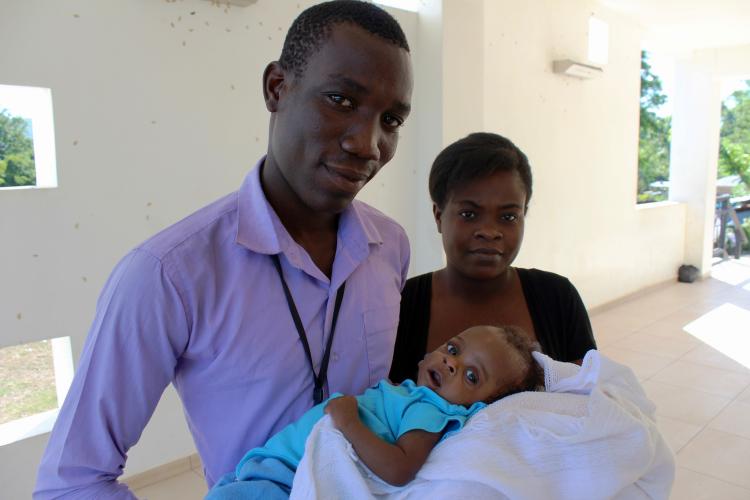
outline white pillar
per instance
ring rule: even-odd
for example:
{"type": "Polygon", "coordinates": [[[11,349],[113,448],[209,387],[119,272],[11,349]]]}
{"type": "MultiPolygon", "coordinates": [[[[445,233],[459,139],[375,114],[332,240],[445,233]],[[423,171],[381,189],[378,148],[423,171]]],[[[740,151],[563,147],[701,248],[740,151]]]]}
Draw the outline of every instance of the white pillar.
{"type": "Polygon", "coordinates": [[[684,263],[695,265],[704,276],[708,274],[711,266],[716,187],[720,126],[720,83],[707,71],[699,68],[690,61],[679,61],[676,65],[674,107],[672,122],[672,131],[669,200],[685,203],[687,207],[684,263]]]}
{"type": "Polygon", "coordinates": [[[74,372],[73,358],[70,337],[60,337],[51,339],[51,343],[55,380],[58,407],[62,406],[64,400],[72,383],[74,372]]]}
{"type": "Polygon", "coordinates": [[[415,190],[413,200],[416,223],[416,241],[411,241],[412,257],[409,274],[417,275],[440,268],[443,264],[442,244],[434,224],[430,223],[432,219],[431,203],[428,191],[428,177],[431,164],[443,145],[442,135],[443,109],[442,97],[443,93],[443,0],[427,0],[420,7],[418,21],[418,60],[415,60],[415,88],[413,96],[413,108],[417,110],[418,144],[415,190]]]}
{"type": "Polygon", "coordinates": [[[428,223],[433,220],[428,188],[428,178],[431,164],[442,148],[471,132],[484,130],[484,0],[425,0],[419,10],[419,60],[417,66],[415,97],[415,108],[419,109],[417,188],[414,198],[417,226],[417,240],[412,242],[412,274],[419,274],[443,267],[445,263],[441,240],[434,223],[428,223]]]}

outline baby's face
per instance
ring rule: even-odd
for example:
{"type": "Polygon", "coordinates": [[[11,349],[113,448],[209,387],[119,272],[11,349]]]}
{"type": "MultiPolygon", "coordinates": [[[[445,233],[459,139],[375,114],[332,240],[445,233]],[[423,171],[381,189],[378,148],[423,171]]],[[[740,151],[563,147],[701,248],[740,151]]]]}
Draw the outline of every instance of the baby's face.
{"type": "Polygon", "coordinates": [[[417,384],[428,387],[451,403],[468,406],[478,401],[487,401],[497,395],[509,385],[512,380],[519,380],[522,368],[515,351],[505,340],[503,336],[494,331],[494,327],[481,326],[467,329],[432,352],[427,354],[419,364],[417,384]]]}

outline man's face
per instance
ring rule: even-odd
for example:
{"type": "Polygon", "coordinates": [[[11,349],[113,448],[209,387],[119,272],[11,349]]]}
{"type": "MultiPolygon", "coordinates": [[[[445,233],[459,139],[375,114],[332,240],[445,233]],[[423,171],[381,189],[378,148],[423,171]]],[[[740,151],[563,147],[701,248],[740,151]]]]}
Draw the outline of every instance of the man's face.
{"type": "Polygon", "coordinates": [[[334,26],[329,37],[309,58],[303,74],[297,78],[285,72],[279,80],[277,101],[268,105],[272,115],[268,156],[264,167],[278,170],[285,195],[313,212],[337,214],[344,210],[364,186],[394,155],[398,141],[399,129],[409,114],[412,85],[412,74],[409,54],[405,50],[354,25],[345,23],[334,26]]]}

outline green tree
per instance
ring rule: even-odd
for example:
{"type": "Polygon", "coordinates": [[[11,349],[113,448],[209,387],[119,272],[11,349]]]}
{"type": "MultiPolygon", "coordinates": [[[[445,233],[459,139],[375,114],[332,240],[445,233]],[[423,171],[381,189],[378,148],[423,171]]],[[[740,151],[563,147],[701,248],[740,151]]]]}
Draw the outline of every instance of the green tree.
{"type": "Polygon", "coordinates": [[[741,195],[750,193],[750,79],[744,83],[747,88],[736,91],[722,103],[718,176],[738,175],[743,183],[735,188],[734,195],[741,195]]]}
{"type": "Polygon", "coordinates": [[[663,92],[661,79],[652,72],[647,51],[641,51],[641,78],[639,154],[638,202],[660,201],[666,198],[666,193],[655,193],[650,186],[655,181],[667,181],[669,177],[669,168],[671,129],[671,117],[661,117],[655,111],[667,101],[667,97],[663,92]]]}
{"type": "Polygon", "coordinates": [[[36,181],[36,174],[32,139],[25,134],[28,126],[27,121],[20,117],[14,117],[6,110],[1,110],[0,115],[0,187],[34,185],[36,181]]]}

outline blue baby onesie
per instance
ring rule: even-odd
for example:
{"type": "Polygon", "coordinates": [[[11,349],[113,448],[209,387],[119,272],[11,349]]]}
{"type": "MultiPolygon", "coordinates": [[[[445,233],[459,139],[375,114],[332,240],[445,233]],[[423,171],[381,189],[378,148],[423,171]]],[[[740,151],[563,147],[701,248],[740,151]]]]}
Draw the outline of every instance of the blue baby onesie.
{"type": "MultiPolygon", "coordinates": [[[[474,403],[470,408],[449,403],[429,388],[416,385],[412,380],[406,380],[400,385],[393,385],[382,379],[378,384],[357,397],[359,415],[364,425],[386,442],[395,443],[401,435],[412,430],[422,430],[436,433],[444,431],[442,439],[462,428],[467,419],[487,405],[481,402],[474,403]]],[[[250,450],[239,463],[234,474],[226,475],[209,493],[209,498],[230,498],[219,495],[221,488],[234,483],[235,489],[241,486],[236,482],[249,481],[246,486],[251,487],[255,474],[256,464],[264,463],[267,468],[270,463],[276,469],[283,465],[290,469],[291,475],[279,474],[273,477],[283,476],[293,478],[293,472],[298,466],[304,452],[305,442],[318,420],[324,416],[324,409],[328,401],[341,395],[335,393],[332,397],[307,411],[302,417],[269,439],[264,446],[250,450]]],[[[273,481],[285,489],[287,495],[292,485],[277,478],[273,481]]]]}

